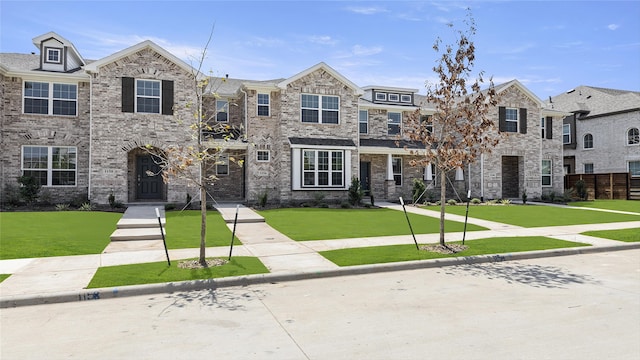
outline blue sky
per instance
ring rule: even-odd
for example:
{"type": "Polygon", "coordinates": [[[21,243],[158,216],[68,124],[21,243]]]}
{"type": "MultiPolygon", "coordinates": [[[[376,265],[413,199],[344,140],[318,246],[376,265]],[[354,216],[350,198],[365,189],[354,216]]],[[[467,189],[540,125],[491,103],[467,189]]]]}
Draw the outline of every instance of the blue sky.
{"type": "Polygon", "coordinates": [[[516,78],[543,100],[580,85],[640,91],[640,1],[470,1],[464,2],[380,1],[93,1],[12,1],[0,0],[0,51],[23,53],[36,51],[31,39],[52,30],[71,41],[86,59],[98,59],[145,40],[149,39],[188,62],[203,49],[213,25],[213,38],[204,68],[218,75],[228,74],[234,78],[261,80],[289,77],[322,61],[329,65],[359,86],[378,85],[415,88],[424,94],[424,81],[436,79],[431,69],[438,56],[431,47],[437,36],[449,43],[453,32],[446,24],[453,23],[455,29],[464,30],[465,8],[470,7],[477,26],[475,71],[484,71],[486,77],[493,76],[496,84],[516,78]]]}

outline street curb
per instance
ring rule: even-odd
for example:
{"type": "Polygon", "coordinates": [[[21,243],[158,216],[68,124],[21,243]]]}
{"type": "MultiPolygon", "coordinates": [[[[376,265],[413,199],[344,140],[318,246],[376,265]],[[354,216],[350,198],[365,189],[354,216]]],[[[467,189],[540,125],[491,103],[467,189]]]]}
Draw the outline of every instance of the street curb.
{"type": "Polygon", "coordinates": [[[595,246],[546,250],[501,254],[484,255],[427,260],[422,260],[346,267],[337,269],[314,272],[305,272],[274,274],[270,273],[202,280],[139,285],[108,288],[85,289],[81,291],[70,291],[35,295],[9,296],[0,299],[0,309],[37,305],[98,300],[165,293],[182,292],[230,287],[304,280],[397,271],[471,264],[492,263],[508,261],[587,254],[634,249],[640,249],[640,243],[626,243],[606,246],[595,246]]]}

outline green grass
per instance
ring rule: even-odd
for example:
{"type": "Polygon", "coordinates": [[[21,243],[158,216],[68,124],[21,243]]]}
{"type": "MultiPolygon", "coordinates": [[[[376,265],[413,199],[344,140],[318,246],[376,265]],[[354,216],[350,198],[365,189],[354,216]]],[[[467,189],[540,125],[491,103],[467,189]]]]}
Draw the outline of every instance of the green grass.
{"type": "MultiPolygon", "coordinates": [[[[315,208],[287,208],[267,210],[259,212],[270,226],[292,239],[300,241],[310,240],[350,238],[380,236],[403,235],[411,234],[405,215],[402,211],[381,208],[369,209],[337,209],[315,208]]],[[[415,214],[408,214],[414,232],[418,234],[439,233],[439,219],[415,214]]],[[[447,221],[444,229],[448,232],[458,232],[463,231],[464,224],[459,222],[447,221]]],[[[485,230],[484,227],[468,224],[467,231],[485,230]]]]}
{"type": "Polygon", "coordinates": [[[12,275],[10,274],[0,274],[0,282],[4,281],[6,279],[10,276],[12,275]]]}
{"type": "Polygon", "coordinates": [[[640,242],[640,228],[633,228],[629,229],[611,230],[589,231],[581,234],[591,236],[597,237],[627,242],[640,242]]]}
{"type": "Polygon", "coordinates": [[[99,268],[87,288],[96,288],[158,283],[184,281],[247,275],[252,274],[269,273],[268,269],[262,264],[258,258],[252,257],[232,257],[231,261],[225,265],[202,269],[184,269],[178,268],[178,261],[174,261],[169,268],[166,262],[160,262],[104,267],[99,268]]]}
{"type": "MultiPolygon", "coordinates": [[[[201,214],[199,210],[187,210],[183,211],[168,211],[165,213],[167,222],[166,225],[166,241],[168,249],[197,248],[200,246],[200,234],[201,214]]],[[[207,212],[207,228],[206,247],[221,246],[229,246],[231,241],[232,232],[228,228],[219,212],[212,210],[207,212]]],[[[233,244],[240,244],[239,240],[235,236],[233,244]]]]}
{"type": "Polygon", "coordinates": [[[636,200],[596,200],[592,201],[588,201],[572,202],[568,204],[569,206],[594,208],[623,211],[640,213],[640,201],[636,200]]]}
{"type": "MultiPolygon", "coordinates": [[[[520,205],[498,205],[494,206],[484,205],[477,205],[469,207],[469,217],[481,219],[525,227],[538,227],[602,223],[633,221],[640,221],[640,215],[621,214],[605,212],[537,205],[528,205],[524,206],[520,205]]],[[[446,212],[464,216],[466,207],[458,205],[456,206],[446,206],[446,212]]],[[[426,208],[431,210],[440,211],[440,206],[427,206],[426,208]]]]}
{"type": "Polygon", "coordinates": [[[100,253],[109,243],[111,233],[115,230],[117,221],[121,218],[122,213],[71,211],[62,211],[60,212],[0,212],[0,259],[6,259],[95,254],[100,253]]]}
{"type": "Polygon", "coordinates": [[[339,266],[347,266],[420,260],[493,254],[501,254],[517,252],[563,248],[571,247],[590,246],[587,244],[558,240],[545,237],[505,237],[503,238],[491,238],[475,240],[464,242],[470,248],[455,254],[443,254],[425,251],[418,251],[414,244],[382,246],[359,248],[352,248],[319,252],[326,258],[339,266]]]}

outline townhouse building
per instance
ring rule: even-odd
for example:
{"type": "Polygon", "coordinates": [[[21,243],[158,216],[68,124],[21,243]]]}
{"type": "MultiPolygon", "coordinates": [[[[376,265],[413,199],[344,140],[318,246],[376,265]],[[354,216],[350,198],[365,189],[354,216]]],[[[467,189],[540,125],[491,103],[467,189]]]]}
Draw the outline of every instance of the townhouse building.
{"type": "MultiPolygon", "coordinates": [[[[144,148],[149,145],[162,151],[172,144],[195,144],[184,120],[192,116],[189,104],[195,102],[193,82],[203,76],[177,57],[148,40],[96,61],[84,59],[71,42],[51,31],[32,40],[38,51],[31,54],[0,54],[0,82],[2,125],[2,193],[17,186],[17,178],[22,175],[34,176],[57,204],[79,197],[104,205],[112,193],[122,203],[149,202],[185,203],[187,196],[196,197],[198,192],[184,180],[172,178],[166,184],[158,174],[159,166],[144,148]]],[[[226,125],[235,136],[225,142],[225,152],[209,170],[217,176],[217,181],[208,191],[213,200],[255,203],[262,196],[275,203],[294,204],[320,198],[338,202],[345,200],[352,180],[357,177],[366,193],[378,200],[397,201],[399,195],[410,200],[413,178],[423,179],[431,188],[437,186],[436,166],[413,167],[410,162],[421,154],[411,154],[406,148],[421,150],[419,146],[403,139],[404,124],[412,112],[419,111],[426,117],[435,112],[414,89],[379,85],[360,87],[326,64],[321,62],[289,77],[270,80],[212,79],[204,105],[215,113],[210,121],[226,125]]],[[[517,79],[495,87],[502,98],[491,114],[499,130],[507,135],[493,151],[452,174],[450,187],[457,192],[487,199],[520,197],[523,191],[532,199],[546,192],[563,193],[562,119],[569,113],[547,107],[517,79]]],[[[217,141],[215,134],[204,134],[217,141]]]]}

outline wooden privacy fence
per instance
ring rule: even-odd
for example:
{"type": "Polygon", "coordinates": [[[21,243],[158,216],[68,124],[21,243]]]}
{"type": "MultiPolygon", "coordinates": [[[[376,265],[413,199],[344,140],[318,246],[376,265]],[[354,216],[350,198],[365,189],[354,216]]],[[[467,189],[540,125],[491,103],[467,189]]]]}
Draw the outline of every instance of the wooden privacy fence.
{"type": "Polygon", "coordinates": [[[599,174],[574,174],[564,175],[565,189],[575,188],[575,183],[581,179],[585,182],[585,186],[588,200],[599,199],[619,199],[640,200],[640,178],[632,178],[629,173],[603,173],[599,174]]]}

